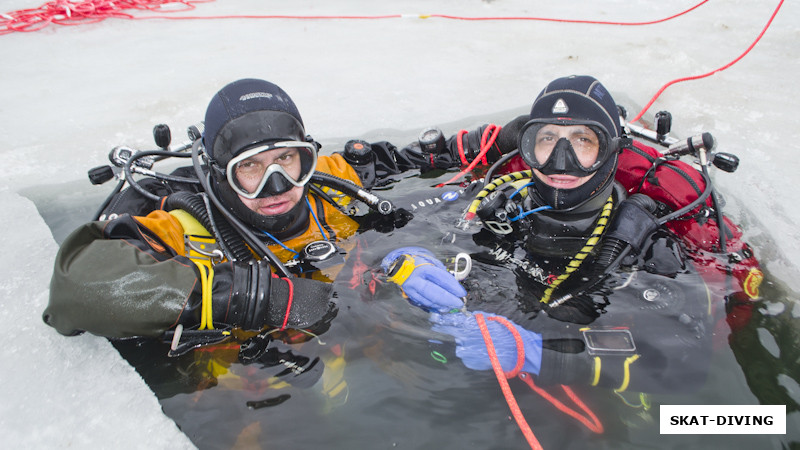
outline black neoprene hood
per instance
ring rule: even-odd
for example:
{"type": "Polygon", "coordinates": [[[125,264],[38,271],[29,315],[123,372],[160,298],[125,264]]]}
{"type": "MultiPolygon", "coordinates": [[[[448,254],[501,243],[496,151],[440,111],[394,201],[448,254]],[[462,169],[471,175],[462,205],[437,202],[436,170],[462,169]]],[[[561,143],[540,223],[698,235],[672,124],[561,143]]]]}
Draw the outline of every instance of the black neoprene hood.
{"type": "Polygon", "coordinates": [[[203,144],[210,157],[222,167],[241,150],[258,143],[280,140],[290,140],[305,141],[304,124],[296,106],[288,94],[275,84],[260,79],[243,79],[228,84],[215,95],[209,104],[205,114],[203,144]]]}
{"type": "Polygon", "coordinates": [[[611,137],[619,137],[622,133],[617,106],[608,90],[597,80],[590,76],[580,76],[575,75],[556,79],[548,84],[539,94],[533,104],[530,115],[530,120],[543,120],[549,123],[561,125],[581,124],[587,122],[596,122],[603,126],[608,132],[611,137]]]}

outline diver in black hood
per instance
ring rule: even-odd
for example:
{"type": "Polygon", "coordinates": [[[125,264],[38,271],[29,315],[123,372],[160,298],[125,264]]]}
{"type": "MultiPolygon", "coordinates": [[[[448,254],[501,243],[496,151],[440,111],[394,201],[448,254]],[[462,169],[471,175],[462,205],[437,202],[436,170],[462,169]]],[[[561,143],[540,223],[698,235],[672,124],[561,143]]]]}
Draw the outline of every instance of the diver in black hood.
{"type": "Polygon", "coordinates": [[[532,186],[528,187],[529,193],[521,206],[526,211],[539,209],[538,213],[527,216],[526,244],[529,251],[547,255],[575,253],[583,246],[607,202],[619,202],[622,194],[618,191],[614,194],[614,180],[621,143],[621,130],[618,111],[613,99],[603,85],[593,78],[584,76],[557,79],[549,84],[538,96],[532,106],[530,118],[520,130],[518,147],[520,156],[533,172],[532,186]]]}
{"type": "MultiPolygon", "coordinates": [[[[222,340],[229,329],[260,330],[265,327],[324,331],[337,308],[331,300],[330,283],[344,264],[348,238],[356,233],[364,216],[378,215],[397,227],[409,218],[377,196],[366,191],[380,178],[414,166],[399,166],[392,155],[394,147],[387,143],[348,142],[343,152],[319,156],[319,144],[306,134],[304,123],[294,102],[283,89],[265,80],[243,79],[227,84],[213,96],[206,110],[203,135],[192,146],[192,167],[180,168],[168,176],[149,171],[150,177],[137,181],[126,175],[131,187],[109,198],[96,220],[76,230],[62,245],[56,262],[44,321],[63,334],[72,335],[85,331],[109,337],[161,336],[185,327],[184,340],[196,332],[201,342],[210,334],[222,340]],[[366,203],[375,213],[352,218],[348,207],[357,200],[366,203]]],[[[129,170],[134,159],[149,153],[170,157],[182,155],[177,152],[138,152],[124,167],[129,170]]]]}
{"type": "Polygon", "coordinates": [[[571,77],[553,81],[539,94],[533,104],[529,120],[520,131],[518,148],[523,159],[532,169],[538,181],[533,188],[541,203],[549,205],[557,211],[573,211],[585,206],[587,202],[596,197],[601,197],[609,193],[617,163],[621,131],[618,111],[613,99],[603,85],[591,77],[571,77]]]}
{"type": "Polygon", "coordinates": [[[431,161],[443,167],[452,162],[486,158],[493,164],[483,182],[474,182],[464,190],[475,197],[450,238],[440,240],[451,245],[440,256],[421,246],[395,248],[380,263],[389,281],[399,285],[411,303],[430,312],[434,330],[455,336],[456,355],[471,369],[492,369],[481,328],[483,319],[504,372],[520,369],[534,375],[539,383],[582,383],[648,392],[693,390],[702,385],[706,374],[713,322],[721,317],[726,296],[743,292],[750,297],[757,295],[748,283],[760,279],[758,264],[733,223],[712,221],[709,178],[676,158],[671,159],[625,136],[619,111],[608,89],[591,76],[569,76],[553,80],[537,95],[530,112],[511,121],[497,134],[495,144],[483,138],[484,131],[451,137],[431,161]],[[708,258],[688,259],[688,251],[719,252],[722,233],[728,236],[731,267],[701,266],[708,258]],[[459,251],[471,255],[473,271],[460,283],[440,260],[459,251]],[[482,229],[465,242],[456,237],[469,229],[477,216],[482,229]],[[502,163],[513,168],[491,178],[502,163]],[[719,283],[733,272],[735,283],[719,283]]]}
{"type": "Polygon", "coordinates": [[[307,194],[309,181],[316,168],[318,150],[314,141],[306,135],[302,119],[295,105],[286,93],[274,85],[262,84],[255,92],[252,81],[234,83],[217,93],[209,104],[205,118],[205,132],[203,138],[213,175],[213,186],[226,206],[238,217],[255,228],[269,231],[276,239],[283,240],[293,237],[307,228],[309,221],[307,206],[302,200],[307,194]]]}

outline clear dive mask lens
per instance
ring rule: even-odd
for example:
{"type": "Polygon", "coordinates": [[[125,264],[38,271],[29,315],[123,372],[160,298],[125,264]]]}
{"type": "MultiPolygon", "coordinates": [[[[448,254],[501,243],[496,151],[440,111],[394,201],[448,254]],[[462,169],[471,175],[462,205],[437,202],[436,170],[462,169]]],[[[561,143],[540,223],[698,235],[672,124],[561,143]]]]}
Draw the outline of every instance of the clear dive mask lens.
{"type": "Polygon", "coordinates": [[[611,139],[605,128],[599,123],[586,121],[575,123],[565,122],[539,121],[533,120],[524,125],[520,133],[519,149],[521,157],[531,168],[536,169],[546,174],[562,173],[576,176],[587,176],[598,170],[616,151],[615,141],[611,139]],[[568,127],[572,128],[562,130],[554,127],[568,127]]]}
{"type": "Polygon", "coordinates": [[[311,178],[317,165],[317,154],[316,147],[311,143],[296,141],[284,141],[253,147],[232,158],[226,169],[228,183],[237,194],[249,199],[257,198],[262,192],[270,177],[274,174],[282,177],[290,184],[297,187],[304,186],[311,178]]]}

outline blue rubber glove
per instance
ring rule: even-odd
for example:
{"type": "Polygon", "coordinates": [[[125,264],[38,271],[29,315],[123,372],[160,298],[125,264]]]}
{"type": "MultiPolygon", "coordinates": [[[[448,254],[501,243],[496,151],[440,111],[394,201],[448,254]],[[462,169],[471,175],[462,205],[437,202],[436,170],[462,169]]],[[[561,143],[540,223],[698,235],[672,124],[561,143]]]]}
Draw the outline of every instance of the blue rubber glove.
{"type": "MultiPolygon", "coordinates": [[[[508,373],[516,367],[518,355],[516,342],[510,330],[503,324],[489,319],[489,317],[504,317],[479,311],[471,313],[432,314],[431,319],[434,323],[433,330],[454,336],[456,343],[456,354],[468,368],[475,370],[491,370],[492,368],[485,341],[474,314],[483,314],[499,361],[504,372],[508,373]]],[[[540,334],[525,329],[511,322],[520,335],[524,344],[525,354],[525,360],[522,371],[538,375],[540,369],[542,354],[542,339],[540,334]]]]}
{"type": "Polygon", "coordinates": [[[391,252],[383,259],[381,266],[385,273],[389,276],[389,280],[400,285],[412,304],[428,311],[445,312],[455,309],[459,310],[464,306],[462,298],[467,295],[466,291],[455,278],[437,258],[429,251],[420,247],[402,247],[391,252]]]}

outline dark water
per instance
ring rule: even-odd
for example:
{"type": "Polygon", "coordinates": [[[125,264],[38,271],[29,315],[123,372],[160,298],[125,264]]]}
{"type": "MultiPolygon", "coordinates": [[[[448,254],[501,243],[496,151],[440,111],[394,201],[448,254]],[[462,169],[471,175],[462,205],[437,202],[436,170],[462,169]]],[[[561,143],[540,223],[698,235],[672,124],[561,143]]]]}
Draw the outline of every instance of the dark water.
{"type": "MultiPolygon", "coordinates": [[[[403,448],[492,449],[527,448],[526,441],[512,417],[492,371],[473,371],[463,367],[447,337],[433,332],[426,313],[409,305],[396,288],[379,286],[374,296],[363,285],[351,290],[351,279],[339,279],[336,284],[339,312],[328,333],[299,344],[271,343],[258,361],[243,365],[238,359],[239,347],[250,335],[176,358],[166,358],[167,345],[159,342],[121,341],[114,344],[143,377],[159,399],[165,412],[199,448],[403,448]]],[[[687,366],[708,366],[704,384],[690,393],[616,394],[612,390],[575,385],[575,392],[601,420],[605,431],[598,435],[558,410],[518,380],[510,380],[512,391],[537,438],[546,449],[623,448],[800,448],[800,385],[800,311],[796,310],[797,295],[767,273],[758,299],[734,320],[723,321],[709,334],[713,350],[701,361],[688,361],[687,366]],[[784,404],[787,411],[787,435],[660,435],[659,408],[661,404],[784,404]]],[[[23,193],[34,201],[58,242],[93,213],[105,194],[85,182],[29,190],[23,193]]],[[[362,261],[370,268],[389,250],[417,235],[420,243],[434,241],[451,229],[449,224],[427,221],[388,233],[370,231],[362,234],[362,261]]],[[[415,177],[401,182],[383,194],[396,199],[421,192],[436,182],[415,177]]],[[[500,275],[493,282],[500,302],[509,282],[500,275]]],[[[554,385],[546,389],[563,400],[563,393],[554,385]]]]}

